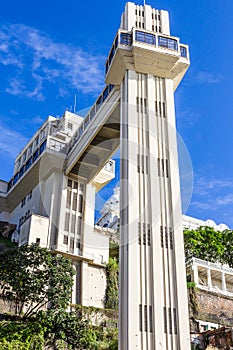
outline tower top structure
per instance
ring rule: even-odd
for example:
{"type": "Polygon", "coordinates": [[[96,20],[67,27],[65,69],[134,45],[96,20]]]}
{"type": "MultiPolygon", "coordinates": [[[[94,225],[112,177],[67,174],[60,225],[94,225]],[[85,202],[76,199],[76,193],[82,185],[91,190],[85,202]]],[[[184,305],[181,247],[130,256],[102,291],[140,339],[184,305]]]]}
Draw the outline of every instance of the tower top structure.
{"type": "Polygon", "coordinates": [[[174,91],[176,89],[190,65],[188,45],[180,43],[180,38],[170,35],[169,15],[167,11],[154,9],[149,5],[137,5],[131,2],[127,2],[124,13],[122,14],[120,28],[117,33],[106,62],[106,82],[109,84],[120,85],[126,71],[131,70],[145,74],[150,74],[159,77],[173,80],[174,91]]]}

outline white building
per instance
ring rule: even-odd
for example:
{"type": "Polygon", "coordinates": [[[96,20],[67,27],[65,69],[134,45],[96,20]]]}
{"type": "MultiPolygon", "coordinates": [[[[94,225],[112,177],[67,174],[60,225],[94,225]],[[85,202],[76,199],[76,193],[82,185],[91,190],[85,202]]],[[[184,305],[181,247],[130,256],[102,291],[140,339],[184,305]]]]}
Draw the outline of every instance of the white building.
{"type": "Polygon", "coordinates": [[[67,111],[61,119],[50,116],[39,129],[15,159],[14,174],[9,183],[1,181],[0,186],[0,221],[5,221],[17,225],[17,230],[12,236],[12,240],[18,241],[19,245],[35,243],[47,248],[56,253],[61,253],[72,261],[77,273],[75,280],[72,302],[81,304],[102,307],[106,287],[105,264],[108,260],[108,237],[100,232],[94,232],[94,209],[86,206],[85,196],[89,195],[94,207],[95,192],[115,177],[114,161],[110,160],[99,174],[88,185],[85,179],[74,175],[68,177],[64,173],[64,169],[71,138],[83,122],[83,118],[67,111]]]}
{"type": "Polygon", "coordinates": [[[168,11],[154,9],[148,5],[140,6],[128,1],[106,63],[106,86],[87,115],[83,120],[68,114],[57,122],[49,119],[16,159],[14,176],[1,198],[2,219],[20,225],[20,243],[32,240],[70,257],[77,267],[77,284],[73,299],[85,305],[91,305],[95,299],[101,304],[100,296],[104,288],[102,263],[107,260],[106,237],[94,233],[94,197],[96,189],[100,188],[113,176],[114,164],[104,170],[110,176],[106,181],[99,172],[119,146],[121,151],[120,224],[120,267],[119,350],[137,350],[188,350],[190,345],[187,294],[183,243],[179,172],[177,150],[174,93],[190,64],[188,46],[181,43],[179,38],[170,34],[168,11]]]}

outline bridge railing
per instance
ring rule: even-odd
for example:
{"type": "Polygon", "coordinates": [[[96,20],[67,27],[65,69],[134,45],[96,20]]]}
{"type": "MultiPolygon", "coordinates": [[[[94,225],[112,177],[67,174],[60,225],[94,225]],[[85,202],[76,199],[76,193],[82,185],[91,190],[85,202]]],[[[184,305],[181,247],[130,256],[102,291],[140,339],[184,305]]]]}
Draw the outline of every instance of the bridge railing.
{"type": "Polygon", "coordinates": [[[68,150],[67,154],[69,154],[71,150],[86,130],[91,121],[92,121],[99,110],[110,94],[113,89],[114,89],[114,85],[111,85],[111,84],[106,86],[100,95],[97,99],[95,103],[88,113],[86,117],[83,120],[81,124],[77,130],[72,137],[68,145],[68,150]]]}

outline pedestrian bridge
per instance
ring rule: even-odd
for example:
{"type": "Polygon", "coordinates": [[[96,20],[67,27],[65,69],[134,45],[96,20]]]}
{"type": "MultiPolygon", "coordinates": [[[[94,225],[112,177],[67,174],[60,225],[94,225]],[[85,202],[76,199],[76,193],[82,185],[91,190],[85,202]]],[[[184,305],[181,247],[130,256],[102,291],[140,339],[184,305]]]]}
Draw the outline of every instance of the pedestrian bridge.
{"type": "Polygon", "coordinates": [[[66,167],[65,171],[66,175],[70,174],[75,174],[88,180],[88,182],[92,180],[117,149],[119,147],[120,135],[120,88],[108,84],[98,98],[96,102],[90,110],[80,126],[72,138],[69,144],[66,167]]]}

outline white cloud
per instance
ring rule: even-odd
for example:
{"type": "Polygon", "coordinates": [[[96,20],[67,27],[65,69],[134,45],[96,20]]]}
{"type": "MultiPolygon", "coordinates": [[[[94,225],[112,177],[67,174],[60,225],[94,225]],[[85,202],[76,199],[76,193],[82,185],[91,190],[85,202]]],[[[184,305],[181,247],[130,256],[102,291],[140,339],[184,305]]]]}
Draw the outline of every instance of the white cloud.
{"type": "Polygon", "coordinates": [[[228,189],[233,188],[233,180],[227,179],[219,179],[200,177],[195,182],[195,194],[202,195],[207,195],[213,192],[213,191],[216,192],[224,189],[228,189]]]}
{"type": "Polygon", "coordinates": [[[215,211],[222,212],[226,206],[231,206],[233,203],[233,179],[210,178],[200,177],[195,181],[193,197],[193,201],[191,202],[191,206],[197,208],[195,209],[210,211],[215,211]]]}
{"type": "Polygon", "coordinates": [[[1,136],[0,141],[0,149],[2,153],[6,154],[12,158],[14,159],[19,152],[24,146],[27,142],[28,140],[25,136],[6,127],[0,124],[0,132],[1,136]]]}
{"type": "Polygon", "coordinates": [[[201,71],[197,74],[196,79],[199,83],[203,83],[214,84],[218,83],[222,81],[222,77],[219,75],[218,75],[203,71],[201,71]]]}
{"type": "Polygon", "coordinates": [[[42,100],[45,86],[47,82],[54,84],[58,91],[65,91],[68,86],[88,93],[95,93],[101,90],[103,83],[103,68],[104,58],[101,56],[94,56],[78,47],[55,42],[45,34],[34,28],[19,24],[5,25],[0,27],[0,63],[6,65],[13,65],[15,68],[14,77],[10,78],[10,83],[6,90],[8,93],[27,97],[42,100]],[[35,87],[31,88],[31,82],[29,85],[29,76],[35,87]],[[25,79],[26,75],[28,80],[25,79]]]}

